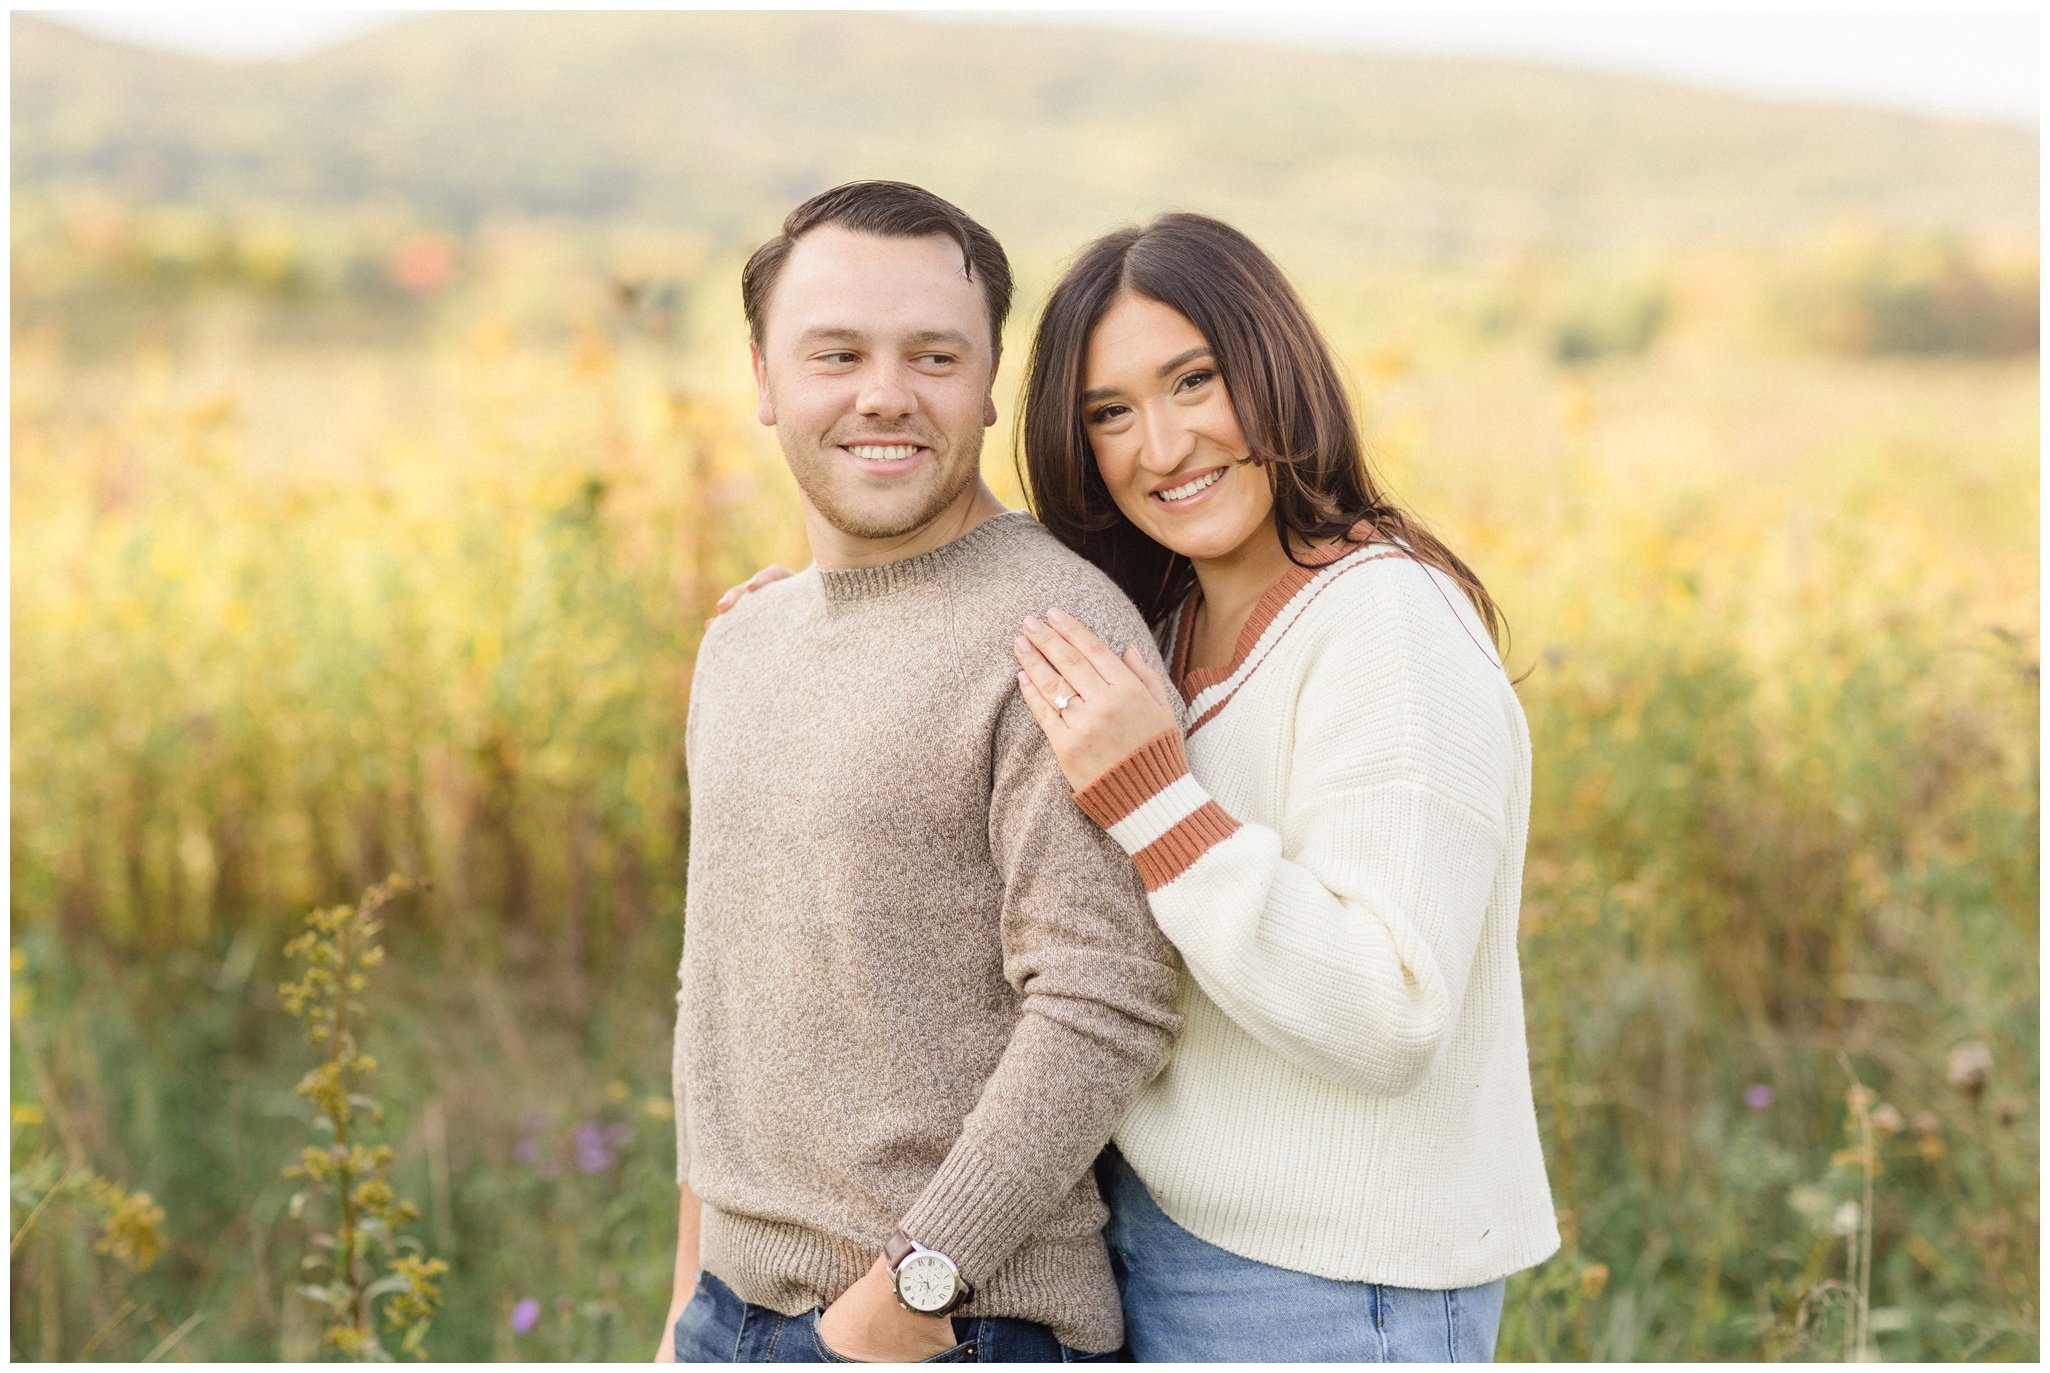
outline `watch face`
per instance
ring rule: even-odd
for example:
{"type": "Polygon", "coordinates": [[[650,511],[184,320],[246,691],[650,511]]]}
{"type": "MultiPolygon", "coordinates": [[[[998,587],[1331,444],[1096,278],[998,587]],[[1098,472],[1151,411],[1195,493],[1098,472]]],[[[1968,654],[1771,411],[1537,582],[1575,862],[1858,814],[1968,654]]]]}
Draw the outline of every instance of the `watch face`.
{"type": "Polygon", "coordinates": [[[907,1306],[919,1312],[933,1312],[947,1305],[955,1293],[955,1273],[951,1264],[938,1254],[914,1254],[899,1267],[897,1278],[899,1295],[907,1306]]]}

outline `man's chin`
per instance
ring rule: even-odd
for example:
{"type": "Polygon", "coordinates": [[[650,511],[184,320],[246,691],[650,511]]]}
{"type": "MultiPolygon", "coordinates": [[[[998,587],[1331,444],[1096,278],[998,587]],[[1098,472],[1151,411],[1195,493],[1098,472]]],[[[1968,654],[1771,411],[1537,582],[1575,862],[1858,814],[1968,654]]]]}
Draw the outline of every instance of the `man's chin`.
{"type": "Polygon", "coordinates": [[[906,539],[927,528],[953,507],[969,483],[963,483],[953,491],[929,490],[918,493],[894,493],[895,499],[868,499],[842,492],[827,500],[813,495],[810,502],[829,525],[848,537],[879,542],[906,539]]]}

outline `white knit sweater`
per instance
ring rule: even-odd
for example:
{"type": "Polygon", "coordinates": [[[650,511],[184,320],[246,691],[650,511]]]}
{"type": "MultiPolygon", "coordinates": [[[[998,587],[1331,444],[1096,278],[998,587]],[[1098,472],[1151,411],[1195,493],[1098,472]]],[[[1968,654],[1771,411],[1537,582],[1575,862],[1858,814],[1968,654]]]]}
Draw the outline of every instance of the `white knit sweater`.
{"type": "Polygon", "coordinates": [[[1201,1238],[1245,1257],[1328,1277],[1435,1290],[1480,1284],[1539,1263],[1560,1245],[1532,1103],[1517,950],[1517,924],[1530,795],[1530,747],[1523,713],[1469,601],[1450,579],[1387,544],[1343,544],[1285,578],[1253,610],[1228,668],[1187,674],[1187,614],[1170,625],[1172,664],[1188,704],[1189,735],[1161,734],[1075,798],[1136,859],[1157,921],[1185,958],[1184,1035],[1168,1067],[1142,1093],[1115,1134],[1119,1147],[1169,1217],[1201,1238]]]}

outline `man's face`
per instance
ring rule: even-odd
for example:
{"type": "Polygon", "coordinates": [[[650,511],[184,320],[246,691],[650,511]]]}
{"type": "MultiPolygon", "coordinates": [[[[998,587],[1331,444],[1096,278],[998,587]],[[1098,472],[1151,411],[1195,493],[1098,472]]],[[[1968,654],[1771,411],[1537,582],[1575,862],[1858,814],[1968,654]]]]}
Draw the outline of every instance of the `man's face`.
{"type": "Polygon", "coordinates": [[[753,355],[760,422],[776,427],[780,445],[807,504],[833,528],[852,539],[888,542],[914,535],[957,503],[974,499],[983,431],[997,419],[991,394],[995,368],[987,308],[980,285],[966,276],[961,248],[950,237],[883,238],[826,225],[795,243],[765,304],[762,340],[753,355]]]}

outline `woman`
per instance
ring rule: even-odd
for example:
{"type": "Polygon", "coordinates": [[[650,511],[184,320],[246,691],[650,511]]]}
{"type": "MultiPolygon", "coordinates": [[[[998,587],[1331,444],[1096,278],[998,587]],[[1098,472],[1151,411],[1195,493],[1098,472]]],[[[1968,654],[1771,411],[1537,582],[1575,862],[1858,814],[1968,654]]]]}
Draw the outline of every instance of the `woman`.
{"type": "Polygon", "coordinates": [[[1216,220],[1180,213],[1106,236],[1087,248],[1051,295],[1033,345],[1023,415],[1025,465],[1038,516],[1056,536],[1109,573],[1162,631],[1163,652],[1187,705],[1185,737],[1168,692],[1133,649],[1116,656],[1073,619],[1053,612],[1022,627],[1020,687],[1087,813],[1135,858],[1159,923],[1187,963],[1184,1040],[1120,1126],[1102,1172],[1132,1351],[1139,1360],[1491,1359],[1505,1278],[1558,1247],[1529,1085],[1515,936],[1528,808],[1530,752],[1523,715],[1491,644],[1500,622],[1494,603],[1464,562],[1381,496],[1367,469],[1355,419],[1331,352],[1279,268],[1245,236],[1216,220]]]}
{"type": "Polygon", "coordinates": [[[1050,296],[1032,349],[1022,421],[1025,470],[1041,522],[1115,579],[1156,626],[1185,711],[1132,647],[1117,654],[1057,608],[1026,621],[1017,642],[1020,689],[1084,808],[1135,860],[1159,924],[1186,961],[1183,1041],[1122,1123],[1100,1169],[1131,1352],[1139,1361],[1462,1361],[1492,1358],[1505,1276],[1541,1261],[1559,1246],[1529,1086],[1516,942],[1531,763],[1527,727],[1493,644],[1501,619],[1466,564],[1377,491],[1332,353],[1279,268],[1248,238],[1214,219],[1178,213],[1088,246],[1050,296]]]}

